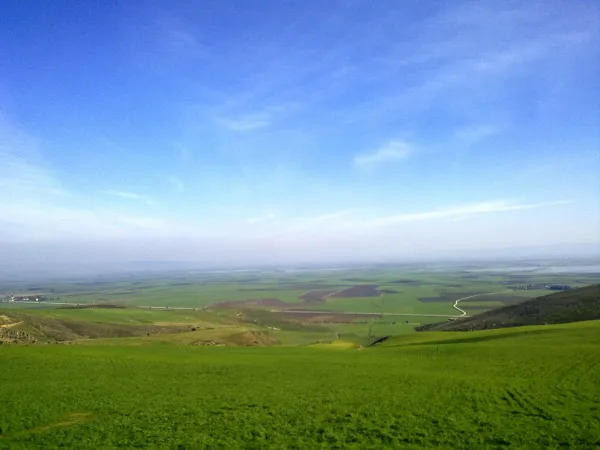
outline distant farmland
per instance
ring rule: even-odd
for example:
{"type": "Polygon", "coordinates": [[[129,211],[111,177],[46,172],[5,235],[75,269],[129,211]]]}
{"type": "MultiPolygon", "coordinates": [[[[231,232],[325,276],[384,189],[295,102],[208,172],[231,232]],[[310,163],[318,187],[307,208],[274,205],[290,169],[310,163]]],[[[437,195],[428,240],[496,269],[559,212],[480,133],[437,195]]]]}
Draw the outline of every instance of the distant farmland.
{"type": "MultiPolygon", "coordinates": [[[[501,302],[507,305],[518,303],[525,301],[527,297],[497,294],[491,294],[493,295],[488,295],[477,297],[477,302],[501,302]]],[[[474,294],[470,293],[453,293],[449,294],[443,294],[438,297],[431,297],[419,298],[420,302],[428,303],[443,302],[453,302],[459,299],[474,294]]]]}

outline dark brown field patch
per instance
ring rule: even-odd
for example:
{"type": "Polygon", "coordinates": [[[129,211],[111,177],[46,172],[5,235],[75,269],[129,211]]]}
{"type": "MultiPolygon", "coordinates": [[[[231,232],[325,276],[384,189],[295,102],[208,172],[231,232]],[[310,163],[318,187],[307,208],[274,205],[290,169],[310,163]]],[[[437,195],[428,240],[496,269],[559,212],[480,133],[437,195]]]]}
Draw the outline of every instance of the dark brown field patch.
{"type": "Polygon", "coordinates": [[[324,284],[292,283],[286,283],[271,287],[245,288],[241,288],[235,289],[239,292],[266,292],[273,291],[296,290],[301,290],[305,291],[312,290],[330,290],[341,289],[347,286],[344,285],[324,284]]]}
{"type": "Polygon", "coordinates": [[[286,308],[291,305],[276,298],[265,298],[263,299],[251,299],[239,301],[228,301],[216,303],[210,306],[213,308],[217,308],[221,309],[236,308],[261,307],[282,308],[286,308]]]}
{"type": "Polygon", "coordinates": [[[268,333],[256,331],[247,331],[242,333],[232,335],[227,338],[228,342],[237,346],[264,346],[273,345],[278,343],[278,341],[268,333]]]}
{"type": "Polygon", "coordinates": [[[323,290],[332,289],[330,290],[341,289],[347,287],[347,284],[315,283],[291,283],[282,285],[284,288],[292,290],[323,290]]]}
{"type": "Polygon", "coordinates": [[[298,297],[306,302],[309,301],[323,301],[329,295],[337,291],[329,290],[315,290],[313,291],[309,291],[299,296],[301,297],[298,297]]]}
{"type": "Polygon", "coordinates": [[[353,323],[357,320],[362,319],[372,319],[379,316],[371,314],[341,314],[334,312],[326,312],[328,311],[304,313],[300,312],[290,311],[285,313],[285,317],[294,320],[312,323],[353,323]]]}
{"type": "Polygon", "coordinates": [[[380,289],[380,292],[384,294],[393,294],[401,292],[396,290],[390,289],[380,289]]]}
{"type": "Polygon", "coordinates": [[[378,288],[378,285],[356,285],[336,292],[329,295],[328,298],[356,298],[373,297],[377,297],[381,296],[381,292],[378,288]]]}

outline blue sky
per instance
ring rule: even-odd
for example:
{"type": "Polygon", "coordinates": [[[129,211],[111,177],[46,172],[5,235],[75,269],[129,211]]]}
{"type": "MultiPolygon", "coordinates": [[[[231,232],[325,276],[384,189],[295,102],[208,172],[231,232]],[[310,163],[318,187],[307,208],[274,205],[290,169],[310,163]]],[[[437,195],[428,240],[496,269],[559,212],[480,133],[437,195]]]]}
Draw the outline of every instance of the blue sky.
{"type": "Polygon", "coordinates": [[[12,249],[33,248],[66,258],[204,260],[244,262],[401,259],[406,257],[523,246],[599,243],[600,232],[600,4],[596,1],[336,1],[102,2],[48,1],[30,2],[4,1],[0,29],[0,241],[12,249]]]}

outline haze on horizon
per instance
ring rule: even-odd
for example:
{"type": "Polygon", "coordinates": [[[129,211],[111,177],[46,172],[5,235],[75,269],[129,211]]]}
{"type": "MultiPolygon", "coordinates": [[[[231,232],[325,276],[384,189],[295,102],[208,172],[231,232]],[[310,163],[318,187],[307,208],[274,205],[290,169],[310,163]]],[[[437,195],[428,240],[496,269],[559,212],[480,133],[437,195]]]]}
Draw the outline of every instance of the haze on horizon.
{"type": "Polygon", "coordinates": [[[431,2],[361,1],[337,0],[332,2],[266,1],[103,3],[7,0],[0,18],[0,251],[3,266],[28,267],[69,263],[101,264],[116,261],[195,261],[236,264],[350,261],[391,261],[470,254],[510,254],[510,249],[543,247],[599,257],[600,229],[600,2],[551,0],[522,2],[497,0],[431,2]]]}

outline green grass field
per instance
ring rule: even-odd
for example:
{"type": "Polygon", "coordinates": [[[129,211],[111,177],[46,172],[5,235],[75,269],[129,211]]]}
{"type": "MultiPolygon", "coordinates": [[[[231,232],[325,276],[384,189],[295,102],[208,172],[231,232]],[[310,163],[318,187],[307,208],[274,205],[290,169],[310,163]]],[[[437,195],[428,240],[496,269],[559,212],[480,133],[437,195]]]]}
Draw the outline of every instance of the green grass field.
{"type": "Polygon", "coordinates": [[[466,333],[416,333],[395,337],[376,347],[357,350],[343,343],[308,347],[220,348],[190,347],[160,344],[140,346],[1,345],[2,379],[0,386],[0,448],[12,449],[61,448],[397,448],[593,448],[600,445],[600,321],[575,324],[466,333]]]}

